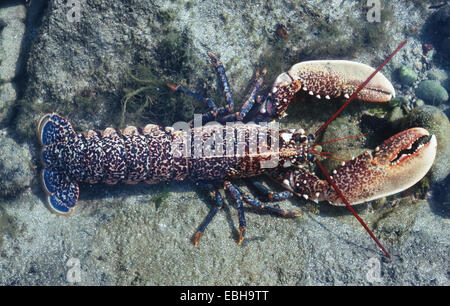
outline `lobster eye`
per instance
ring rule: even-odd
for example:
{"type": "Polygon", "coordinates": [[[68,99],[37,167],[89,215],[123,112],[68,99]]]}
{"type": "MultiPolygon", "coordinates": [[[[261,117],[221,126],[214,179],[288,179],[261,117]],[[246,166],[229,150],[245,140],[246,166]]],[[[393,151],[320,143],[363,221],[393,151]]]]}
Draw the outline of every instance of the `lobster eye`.
{"type": "Polygon", "coordinates": [[[296,143],[302,143],[306,141],[307,137],[305,135],[301,134],[294,134],[293,139],[296,143]]]}
{"type": "Polygon", "coordinates": [[[314,162],[314,155],[310,153],[307,154],[307,159],[312,162],[313,160],[314,162]]]}
{"type": "Polygon", "coordinates": [[[307,137],[307,138],[309,142],[313,142],[315,138],[314,138],[313,134],[309,134],[307,137]]]}

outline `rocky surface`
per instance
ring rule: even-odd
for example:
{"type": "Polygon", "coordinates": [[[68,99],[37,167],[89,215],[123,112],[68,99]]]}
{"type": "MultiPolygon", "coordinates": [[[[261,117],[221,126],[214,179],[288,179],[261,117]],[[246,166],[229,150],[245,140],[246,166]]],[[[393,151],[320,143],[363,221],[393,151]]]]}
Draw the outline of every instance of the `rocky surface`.
{"type": "Polygon", "coordinates": [[[12,111],[14,103],[17,97],[17,86],[15,82],[17,77],[22,73],[24,60],[21,54],[22,41],[25,33],[25,26],[24,22],[26,17],[26,11],[25,6],[18,1],[12,1],[0,6],[0,127],[7,125],[12,115],[12,111]]]}
{"type": "Polygon", "coordinates": [[[12,117],[13,110],[13,106],[16,101],[17,95],[17,88],[15,83],[11,82],[6,82],[0,85],[0,126],[4,127],[9,122],[12,117]]]}
{"type": "Polygon", "coordinates": [[[399,78],[401,83],[409,86],[413,85],[417,78],[417,74],[411,69],[406,66],[401,66],[399,70],[398,71],[399,78]]]}
{"type": "Polygon", "coordinates": [[[33,166],[31,163],[30,154],[15,142],[10,138],[0,135],[0,174],[1,172],[0,181],[0,197],[3,197],[13,195],[29,186],[34,177],[33,166]]]}
{"type": "Polygon", "coordinates": [[[420,83],[416,91],[417,96],[422,99],[431,104],[439,104],[447,101],[449,96],[445,88],[441,86],[439,81],[433,80],[425,80],[420,83]]]}
{"type": "Polygon", "coordinates": [[[121,189],[108,187],[97,189],[95,195],[84,196],[76,212],[69,218],[61,218],[48,213],[41,198],[28,191],[4,206],[15,227],[14,233],[5,234],[0,258],[2,266],[1,284],[69,284],[67,274],[72,266],[66,266],[70,258],[79,259],[81,269],[81,284],[188,285],[278,285],[360,284],[446,285],[447,280],[446,264],[448,256],[449,226],[432,212],[426,202],[400,203],[394,208],[387,208],[375,213],[365,209],[359,211],[394,256],[391,261],[385,259],[353,217],[344,211],[320,207],[325,211],[319,215],[308,213],[298,219],[285,219],[263,214],[247,213],[248,235],[244,245],[237,245],[237,216],[234,208],[226,209],[218,215],[197,247],[191,245],[192,235],[211,207],[211,198],[200,197],[188,187],[173,183],[168,199],[157,208],[152,200],[158,187],[139,186],[121,189]],[[373,260],[380,260],[380,277],[371,278],[373,260]]]}
{"type": "Polygon", "coordinates": [[[0,8],[0,20],[2,24],[0,38],[0,79],[8,82],[18,76],[23,66],[23,60],[20,56],[21,43],[25,32],[25,24],[24,24],[26,13],[25,5],[19,3],[21,1],[13,1],[5,5],[0,8]]]}
{"type": "Polygon", "coordinates": [[[442,7],[438,10],[430,17],[429,24],[430,24],[429,29],[429,33],[431,33],[430,39],[433,41],[443,56],[449,56],[450,52],[450,6],[448,3],[442,7]]]}
{"type": "MultiPolygon", "coordinates": [[[[382,71],[394,81],[399,67],[412,64],[418,78],[412,86],[397,85],[402,98],[387,106],[370,106],[354,102],[327,131],[329,138],[368,132],[367,136],[346,144],[352,154],[362,149],[373,148],[402,125],[405,116],[415,106],[414,85],[428,77],[426,72],[432,68],[449,69],[439,61],[423,55],[419,28],[433,11],[411,2],[396,2],[382,11],[380,24],[366,23],[367,9],[358,1],[329,1],[325,7],[321,1],[275,1],[230,2],[214,1],[85,1],[76,8],[68,7],[64,1],[50,1],[47,7],[41,6],[27,12],[27,18],[42,16],[42,25],[38,28],[35,21],[26,21],[26,36],[33,42],[26,56],[26,80],[12,120],[0,138],[6,150],[1,160],[10,170],[1,171],[0,183],[21,186],[14,193],[0,195],[0,285],[64,285],[74,283],[86,285],[307,285],[322,284],[345,285],[448,285],[449,245],[448,205],[436,210],[431,201],[411,200],[411,191],[383,200],[357,207],[358,211],[393,255],[392,261],[385,258],[354,218],[344,209],[331,207],[323,202],[317,205],[297,199],[280,203],[281,207],[302,208],[303,216],[297,219],[286,219],[247,210],[247,238],[241,246],[237,245],[237,212],[233,205],[225,206],[208,228],[198,247],[192,247],[192,236],[213,206],[212,196],[188,183],[120,185],[112,186],[82,184],[79,205],[69,218],[54,216],[46,207],[44,194],[39,184],[39,148],[34,131],[36,119],[46,111],[57,111],[71,119],[76,130],[96,129],[127,124],[142,125],[149,122],[170,124],[178,120],[189,120],[194,112],[203,112],[207,109],[197,101],[169,92],[165,82],[181,83],[222,104],[223,100],[220,87],[206,57],[206,51],[215,51],[225,64],[239,108],[257,67],[269,67],[266,86],[270,85],[275,76],[300,60],[328,58],[346,58],[377,66],[406,36],[411,35],[407,44],[382,71]],[[287,31],[283,34],[277,31],[281,25],[287,31]]],[[[339,107],[339,103],[313,100],[295,104],[281,125],[288,127],[301,127],[313,131],[339,107]]],[[[440,194],[432,199],[448,203],[448,190],[440,189],[440,194]]],[[[449,164],[444,154],[437,167],[449,164]]],[[[17,14],[23,8],[11,7],[17,14]]],[[[428,109],[431,117],[438,112],[428,109]]]]}
{"type": "Polygon", "coordinates": [[[416,126],[424,127],[432,134],[436,135],[438,143],[438,149],[435,161],[431,171],[432,180],[436,182],[444,180],[450,174],[450,134],[449,136],[450,128],[450,123],[448,117],[441,111],[434,106],[424,105],[424,106],[413,109],[409,114],[402,119],[401,129],[404,129],[416,126]]]}

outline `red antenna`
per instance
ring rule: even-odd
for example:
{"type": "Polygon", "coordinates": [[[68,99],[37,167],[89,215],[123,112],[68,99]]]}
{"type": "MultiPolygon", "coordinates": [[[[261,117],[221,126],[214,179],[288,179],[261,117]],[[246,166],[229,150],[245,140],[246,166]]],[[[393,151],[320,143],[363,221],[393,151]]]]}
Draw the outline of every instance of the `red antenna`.
{"type": "MultiPolygon", "coordinates": [[[[337,112],[333,115],[315,132],[315,136],[319,135],[347,106],[351,101],[353,101],[358,94],[371,80],[391,59],[406,43],[407,41],[405,40],[398,46],[378,68],[366,79],[340,108],[337,112]]],[[[386,255],[390,260],[391,256],[390,255],[375,236],[372,232],[367,226],[361,217],[357,214],[330,176],[321,163],[317,159],[316,162],[319,167],[324,174],[327,180],[345,204],[350,211],[365,229],[376,243],[386,255]]]]}

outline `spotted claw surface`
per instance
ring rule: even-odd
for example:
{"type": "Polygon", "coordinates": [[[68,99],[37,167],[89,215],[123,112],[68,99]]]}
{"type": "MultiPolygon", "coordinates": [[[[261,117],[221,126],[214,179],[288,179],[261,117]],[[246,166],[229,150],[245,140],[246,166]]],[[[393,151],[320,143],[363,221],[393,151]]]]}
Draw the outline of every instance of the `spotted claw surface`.
{"type": "MultiPolygon", "coordinates": [[[[395,135],[386,140],[373,151],[368,151],[351,160],[346,162],[339,168],[330,173],[331,177],[350,204],[357,204],[398,193],[412,186],[424,177],[431,167],[435,159],[437,148],[436,137],[423,128],[411,128],[395,135]]],[[[326,180],[321,180],[313,173],[299,169],[289,169],[285,171],[276,171],[271,174],[274,179],[282,183],[284,187],[303,198],[315,201],[327,201],[334,205],[345,205],[340,197],[326,180]]]]}
{"type": "MultiPolygon", "coordinates": [[[[303,91],[312,92],[315,96],[335,98],[343,95],[347,98],[360,86],[375,69],[367,65],[361,63],[344,60],[319,60],[317,61],[309,61],[298,63],[291,67],[289,74],[296,80],[301,82],[303,91]]],[[[395,91],[390,81],[379,71],[370,82],[358,94],[357,99],[369,102],[386,102],[395,96],[395,91]]]]}
{"type": "MultiPolygon", "coordinates": [[[[289,104],[293,99],[293,96],[299,91],[303,91],[310,95],[320,99],[334,99],[340,97],[348,98],[355,92],[359,85],[365,81],[375,70],[375,69],[367,65],[356,62],[344,60],[317,60],[301,62],[293,65],[288,72],[283,73],[278,76],[273,85],[271,94],[273,98],[263,105],[261,109],[263,113],[274,114],[281,118],[284,114],[289,104]]],[[[395,96],[395,89],[389,80],[379,71],[373,78],[358,94],[356,98],[363,101],[372,102],[387,102],[395,96]]]]}
{"type": "MultiPolygon", "coordinates": [[[[355,158],[333,172],[332,177],[337,185],[351,204],[357,204],[398,193],[414,185],[426,175],[433,163],[436,155],[437,147],[436,137],[423,128],[411,128],[395,135],[386,140],[378,147],[373,151],[368,151],[355,158]]],[[[339,196],[330,188],[323,198],[334,205],[344,205],[339,196]]]]}

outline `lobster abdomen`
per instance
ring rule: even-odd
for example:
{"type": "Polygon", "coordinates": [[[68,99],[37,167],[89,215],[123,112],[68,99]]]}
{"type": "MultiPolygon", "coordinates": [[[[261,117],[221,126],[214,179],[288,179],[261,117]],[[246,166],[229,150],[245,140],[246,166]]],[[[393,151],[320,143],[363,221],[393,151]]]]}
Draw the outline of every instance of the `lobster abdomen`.
{"type": "Polygon", "coordinates": [[[122,131],[110,127],[102,131],[91,131],[76,134],[68,120],[56,114],[46,114],[41,118],[38,128],[39,138],[43,147],[42,154],[42,162],[44,166],[42,173],[42,181],[48,196],[48,202],[51,209],[60,214],[69,214],[77,201],[79,192],[78,183],[83,181],[92,183],[103,182],[110,184],[121,182],[133,184],[143,181],[147,183],[156,183],[164,181],[189,179],[194,181],[201,180],[220,180],[230,178],[254,176],[263,172],[260,154],[263,148],[267,151],[270,144],[270,138],[261,143],[257,141],[271,133],[268,128],[256,125],[212,126],[182,130],[177,130],[149,124],[143,128],[129,126],[122,131]],[[212,137],[213,133],[219,138],[212,137]]]}
{"type": "Polygon", "coordinates": [[[151,183],[184,178],[187,174],[187,162],[186,157],[178,158],[172,155],[172,144],[176,137],[180,137],[179,132],[175,134],[173,130],[154,125],[148,125],[144,128],[128,127],[122,131],[107,127],[104,131],[92,131],[76,134],[66,119],[52,113],[45,123],[41,123],[40,134],[41,142],[44,147],[42,153],[42,161],[46,169],[65,174],[69,180],[79,182],[84,181],[92,183],[103,182],[110,184],[114,184],[118,182],[133,183],[144,181],[151,183]]]}

